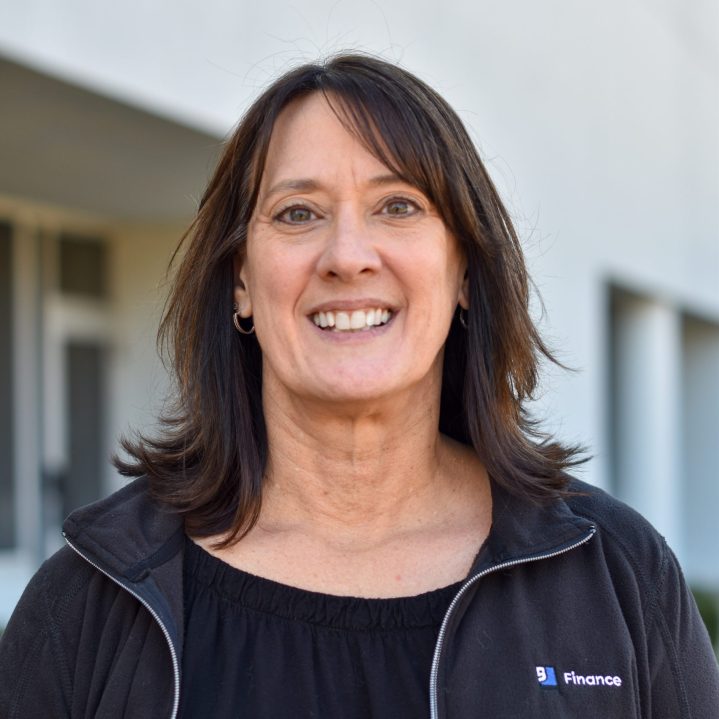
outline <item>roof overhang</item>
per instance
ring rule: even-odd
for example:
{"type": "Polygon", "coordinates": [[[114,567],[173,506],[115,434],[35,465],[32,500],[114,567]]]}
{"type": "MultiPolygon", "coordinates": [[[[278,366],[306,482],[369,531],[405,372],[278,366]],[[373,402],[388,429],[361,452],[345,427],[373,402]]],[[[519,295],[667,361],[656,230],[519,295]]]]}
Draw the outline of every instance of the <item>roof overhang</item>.
{"type": "Polygon", "coordinates": [[[220,148],[221,139],[41,73],[6,59],[0,59],[0,193],[128,220],[151,221],[183,220],[193,214],[220,148]]]}

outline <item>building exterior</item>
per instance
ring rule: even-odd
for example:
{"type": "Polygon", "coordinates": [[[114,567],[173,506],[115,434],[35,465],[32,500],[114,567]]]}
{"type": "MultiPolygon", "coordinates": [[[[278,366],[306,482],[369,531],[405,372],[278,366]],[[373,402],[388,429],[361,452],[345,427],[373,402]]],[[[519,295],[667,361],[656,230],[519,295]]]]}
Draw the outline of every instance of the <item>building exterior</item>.
{"type": "Polygon", "coordinates": [[[562,438],[588,444],[594,457],[581,476],[614,492],[648,516],[676,549],[692,584],[719,595],[719,172],[719,9],[704,0],[611,0],[600,5],[567,1],[498,3],[451,0],[440,9],[400,0],[363,10],[332,2],[268,3],[261,8],[221,2],[102,3],[0,2],[0,392],[0,625],[6,621],[22,588],[42,558],[62,543],[58,527],[67,511],[121,486],[108,461],[120,432],[151,426],[169,385],[153,345],[166,287],[168,261],[194,209],[224,137],[258,89],[289,64],[350,46],[379,53],[417,72],[448,98],[467,123],[515,217],[546,312],[536,306],[546,338],[575,373],[549,369],[535,409],[562,438]]]}

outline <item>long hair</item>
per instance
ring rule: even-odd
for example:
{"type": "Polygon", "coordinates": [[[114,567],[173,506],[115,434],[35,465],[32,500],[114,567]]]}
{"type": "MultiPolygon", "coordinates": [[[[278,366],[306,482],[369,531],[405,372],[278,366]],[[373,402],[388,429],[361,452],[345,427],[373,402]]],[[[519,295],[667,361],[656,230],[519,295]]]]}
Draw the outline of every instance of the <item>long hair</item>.
{"type": "Polygon", "coordinates": [[[128,476],[147,474],[154,497],[184,516],[187,531],[199,537],[226,533],[225,546],[239,540],[256,522],[260,509],[268,445],[262,407],[262,355],[256,338],[238,334],[231,321],[234,288],[233,257],[244,254],[248,225],[254,209],[272,131],[278,115],[291,101],[315,92],[323,93],[341,120],[377,159],[429,198],[465,251],[468,263],[469,305],[465,328],[455,315],[445,346],[439,431],[473,447],[493,480],[511,492],[539,502],[561,494],[567,483],[566,468],[577,463],[578,448],[564,446],[541,433],[525,411],[537,384],[539,359],[555,360],[536,329],[529,312],[529,281],[520,243],[509,216],[459,117],[435,91],[405,69],[366,55],[338,55],[324,62],[302,65],[279,78],[253,103],[227,142],[194,220],[182,240],[183,254],[159,329],[158,342],[168,353],[175,384],[173,403],[161,420],[159,433],[120,441],[130,460],[114,459],[119,471],[128,476]]]}

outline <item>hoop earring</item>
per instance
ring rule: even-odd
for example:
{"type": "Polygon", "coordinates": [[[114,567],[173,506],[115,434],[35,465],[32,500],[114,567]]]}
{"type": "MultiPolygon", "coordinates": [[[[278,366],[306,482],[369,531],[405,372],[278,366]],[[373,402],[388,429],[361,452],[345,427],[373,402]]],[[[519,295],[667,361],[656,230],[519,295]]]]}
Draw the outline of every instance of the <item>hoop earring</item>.
{"type": "Polygon", "coordinates": [[[244,335],[252,335],[255,331],[254,323],[250,329],[251,330],[244,330],[240,324],[240,316],[238,311],[235,311],[233,315],[233,321],[234,325],[238,332],[244,335]]]}
{"type": "Polygon", "coordinates": [[[466,318],[467,314],[465,310],[464,309],[460,307],[459,314],[459,319],[460,323],[465,330],[469,327],[468,326],[466,318]],[[464,312],[465,314],[462,313],[464,312]]]}

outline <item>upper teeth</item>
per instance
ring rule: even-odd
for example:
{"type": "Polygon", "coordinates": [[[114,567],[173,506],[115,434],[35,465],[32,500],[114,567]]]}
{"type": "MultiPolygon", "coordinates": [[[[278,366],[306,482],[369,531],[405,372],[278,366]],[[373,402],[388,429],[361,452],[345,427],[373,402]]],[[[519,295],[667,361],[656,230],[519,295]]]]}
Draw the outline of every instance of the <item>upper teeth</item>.
{"type": "Polygon", "coordinates": [[[340,311],[324,311],[316,313],[312,316],[313,321],[318,327],[327,328],[332,328],[336,331],[353,331],[365,329],[387,323],[391,316],[391,311],[387,309],[377,308],[356,310],[350,312],[340,311]]]}

